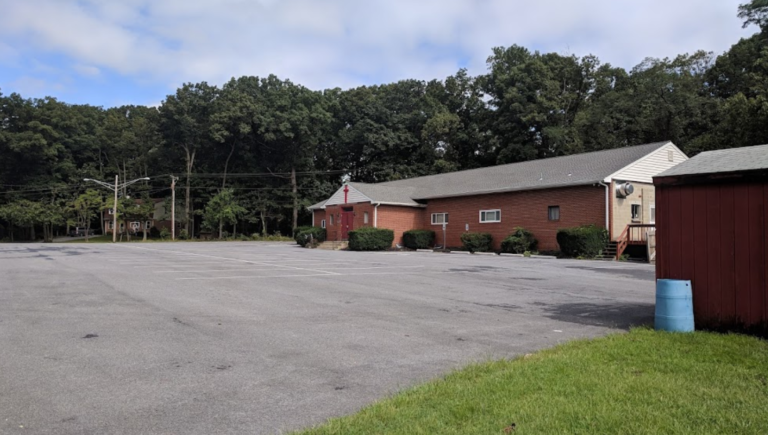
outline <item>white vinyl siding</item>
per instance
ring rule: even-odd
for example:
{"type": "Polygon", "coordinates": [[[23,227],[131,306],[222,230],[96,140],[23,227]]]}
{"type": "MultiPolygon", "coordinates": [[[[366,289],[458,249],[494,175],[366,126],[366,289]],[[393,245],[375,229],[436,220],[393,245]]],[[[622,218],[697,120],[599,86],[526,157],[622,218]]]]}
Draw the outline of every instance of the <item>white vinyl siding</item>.
{"type": "Polygon", "coordinates": [[[656,212],[656,210],[655,203],[651,203],[649,206],[649,223],[654,224],[655,224],[656,212]]]}
{"type": "Polygon", "coordinates": [[[431,221],[432,225],[441,225],[444,223],[448,224],[448,213],[433,213],[431,216],[431,221]]]}
{"type": "MultiPolygon", "coordinates": [[[[354,203],[361,203],[372,202],[371,198],[368,197],[357,190],[353,186],[348,186],[349,190],[347,194],[347,202],[351,204],[354,203]]],[[[345,195],[344,190],[344,186],[343,186],[333,194],[328,200],[325,204],[325,206],[334,205],[344,204],[344,199],[345,195]]],[[[332,221],[330,225],[333,225],[332,221]]]]}
{"type": "Polygon", "coordinates": [[[608,180],[619,180],[652,184],[653,182],[652,177],[685,161],[689,158],[679,150],[675,145],[670,142],[655,151],[636,161],[615,173],[610,176],[608,180]]]}
{"type": "Polygon", "coordinates": [[[497,209],[498,210],[481,210],[480,213],[480,220],[479,218],[480,223],[496,223],[501,221],[501,211],[497,209]]]}

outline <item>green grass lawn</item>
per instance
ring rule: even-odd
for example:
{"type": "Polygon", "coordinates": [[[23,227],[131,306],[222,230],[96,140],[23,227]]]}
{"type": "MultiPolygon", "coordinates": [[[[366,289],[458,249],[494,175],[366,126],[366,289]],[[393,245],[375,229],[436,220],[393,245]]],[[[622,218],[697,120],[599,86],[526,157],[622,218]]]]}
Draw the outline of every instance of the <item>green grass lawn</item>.
{"type": "Polygon", "coordinates": [[[592,340],[575,341],[521,358],[473,365],[442,378],[408,390],[367,407],[354,415],[330,420],[323,425],[297,434],[309,435],[330,434],[516,434],[768,434],[768,342],[745,336],[697,332],[690,334],[658,333],[648,329],[635,329],[630,332],[592,340]]]}

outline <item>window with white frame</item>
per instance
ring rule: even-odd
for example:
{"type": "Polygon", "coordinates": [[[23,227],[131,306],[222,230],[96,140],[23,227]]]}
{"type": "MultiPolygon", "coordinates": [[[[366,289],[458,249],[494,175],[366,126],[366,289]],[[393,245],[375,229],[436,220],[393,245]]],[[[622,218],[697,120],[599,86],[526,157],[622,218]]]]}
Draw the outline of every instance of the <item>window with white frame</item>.
{"type": "Polygon", "coordinates": [[[651,203],[649,207],[649,223],[654,224],[655,224],[656,212],[656,210],[655,203],[651,203]]]}
{"type": "Polygon", "coordinates": [[[145,223],[145,227],[146,229],[150,229],[152,226],[152,222],[150,221],[146,221],[145,223]]]}
{"type": "Polygon", "coordinates": [[[124,223],[120,223],[119,228],[120,231],[123,231],[125,227],[125,224],[124,223]]]}
{"type": "Polygon", "coordinates": [[[108,227],[110,230],[114,229],[114,225],[113,222],[109,222],[108,227]]]}
{"type": "Polygon", "coordinates": [[[641,205],[639,204],[632,204],[631,207],[631,220],[634,222],[639,222],[641,219],[641,205]]]}
{"type": "Polygon", "coordinates": [[[131,222],[131,226],[132,230],[136,231],[140,229],[141,225],[141,223],[139,222],[131,222]]]}
{"type": "Polygon", "coordinates": [[[329,220],[330,226],[332,226],[334,225],[334,216],[332,213],[330,216],[330,222],[329,220]]]}
{"type": "Polygon", "coordinates": [[[364,224],[368,224],[369,222],[369,214],[366,210],[366,212],[364,212],[363,217],[364,224]]]}
{"type": "Polygon", "coordinates": [[[480,210],[480,223],[492,223],[501,221],[501,213],[499,209],[495,210],[480,210]]]}
{"type": "Polygon", "coordinates": [[[438,225],[447,224],[448,222],[448,213],[432,213],[431,216],[431,224],[434,225],[438,225]]]}
{"type": "Polygon", "coordinates": [[[321,228],[326,228],[326,221],[327,220],[323,219],[321,221],[321,228]]]}
{"type": "Polygon", "coordinates": [[[111,215],[112,215],[114,210],[111,208],[108,209],[108,214],[111,215]]]}

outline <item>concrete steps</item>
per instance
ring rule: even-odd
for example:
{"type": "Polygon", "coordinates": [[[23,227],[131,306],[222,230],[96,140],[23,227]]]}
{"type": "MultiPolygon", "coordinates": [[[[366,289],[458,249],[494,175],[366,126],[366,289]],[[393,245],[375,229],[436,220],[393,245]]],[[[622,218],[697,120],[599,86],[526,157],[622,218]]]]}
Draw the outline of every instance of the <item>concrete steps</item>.
{"type": "Polygon", "coordinates": [[[348,248],[348,241],[325,241],[317,246],[317,249],[328,250],[342,250],[348,248]]]}

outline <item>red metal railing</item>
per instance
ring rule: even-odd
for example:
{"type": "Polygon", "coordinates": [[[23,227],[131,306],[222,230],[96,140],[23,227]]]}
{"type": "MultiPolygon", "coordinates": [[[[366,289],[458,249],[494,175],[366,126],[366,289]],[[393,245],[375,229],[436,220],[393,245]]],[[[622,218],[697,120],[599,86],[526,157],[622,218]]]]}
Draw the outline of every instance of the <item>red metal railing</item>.
{"type": "Polygon", "coordinates": [[[616,259],[620,259],[626,248],[629,244],[640,245],[645,245],[647,242],[649,233],[655,233],[655,224],[628,224],[617,240],[616,259]]]}

